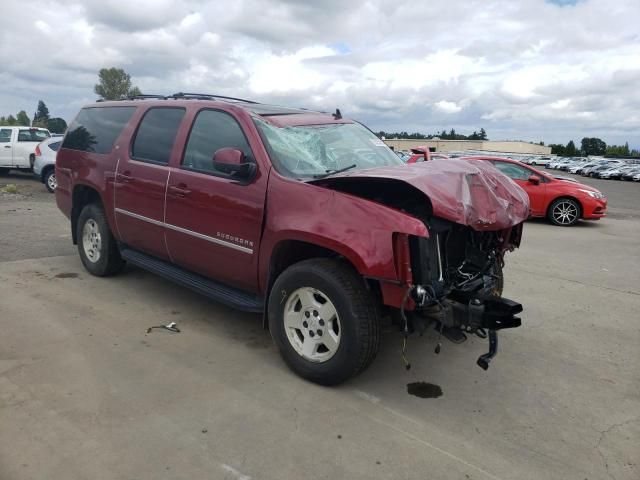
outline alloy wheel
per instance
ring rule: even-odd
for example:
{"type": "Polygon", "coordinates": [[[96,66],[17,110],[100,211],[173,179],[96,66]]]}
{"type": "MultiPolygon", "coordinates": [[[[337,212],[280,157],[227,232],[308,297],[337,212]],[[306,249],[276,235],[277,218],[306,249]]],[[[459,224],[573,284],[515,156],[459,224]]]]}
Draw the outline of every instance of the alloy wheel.
{"type": "Polygon", "coordinates": [[[86,222],[83,227],[82,242],[83,248],[87,259],[93,263],[98,262],[101,256],[100,252],[102,243],[101,236],[97,223],[94,219],[90,218],[86,222]]]}
{"type": "Polygon", "coordinates": [[[57,183],[55,174],[51,174],[47,179],[47,184],[51,191],[55,190],[57,187],[57,183]]]}
{"type": "Polygon", "coordinates": [[[563,225],[568,225],[573,223],[577,220],[578,214],[578,210],[574,203],[569,201],[564,201],[557,204],[553,210],[552,215],[556,222],[563,225]]]}
{"type": "Polygon", "coordinates": [[[319,363],[326,362],[334,356],[339,347],[342,333],[339,317],[336,308],[328,297],[319,290],[309,287],[303,287],[294,291],[289,297],[284,309],[284,325],[287,338],[292,347],[302,358],[311,362],[319,363]]]}

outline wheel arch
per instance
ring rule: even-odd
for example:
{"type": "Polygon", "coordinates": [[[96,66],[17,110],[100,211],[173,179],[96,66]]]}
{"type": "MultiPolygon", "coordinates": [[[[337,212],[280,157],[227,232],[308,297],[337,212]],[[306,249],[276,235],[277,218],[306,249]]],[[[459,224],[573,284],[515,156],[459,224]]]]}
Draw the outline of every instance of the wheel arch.
{"type": "Polygon", "coordinates": [[[41,180],[44,184],[46,176],[51,170],[55,170],[55,164],[48,164],[43,167],[41,173],[41,180]]]}
{"type": "Polygon", "coordinates": [[[548,217],[551,211],[552,206],[559,200],[568,199],[576,202],[579,208],[579,216],[580,220],[583,217],[584,207],[581,201],[577,197],[570,195],[559,195],[551,200],[548,205],[546,211],[545,216],[548,217]]]}
{"type": "Polygon", "coordinates": [[[77,245],[77,223],[80,213],[85,206],[92,203],[98,203],[104,207],[104,203],[100,194],[96,188],[85,184],[76,184],[73,189],[72,198],[71,220],[72,240],[74,245],[77,245]]]}
{"type": "MultiPolygon", "coordinates": [[[[268,327],[268,306],[269,298],[273,284],[280,274],[286,270],[290,266],[305,260],[317,258],[331,258],[338,259],[351,267],[354,271],[359,272],[358,268],[351,259],[339,252],[330,248],[314,243],[306,241],[293,239],[279,241],[274,247],[270,256],[265,295],[265,313],[263,319],[263,325],[266,330],[268,327]]],[[[367,288],[372,290],[378,299],[381,297],[379,284],[376,280],[363,278],[363,281],[367,288]]]]}

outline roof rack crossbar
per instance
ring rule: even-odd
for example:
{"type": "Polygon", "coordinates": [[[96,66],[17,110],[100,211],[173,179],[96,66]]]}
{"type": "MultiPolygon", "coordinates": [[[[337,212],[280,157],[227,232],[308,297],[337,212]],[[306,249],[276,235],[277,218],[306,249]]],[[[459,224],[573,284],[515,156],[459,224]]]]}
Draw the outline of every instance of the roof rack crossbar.
{"type": "Polygon", "coordinates": [[[190,98],[195,99],[217,99],[230,100],[252,104],[256,104],[260,102],[257,102],[241,98],[219,95],[195,93],[178,92],[168,97],[170,98],[179,99],[177,98],[186,99],[190,98]]]}

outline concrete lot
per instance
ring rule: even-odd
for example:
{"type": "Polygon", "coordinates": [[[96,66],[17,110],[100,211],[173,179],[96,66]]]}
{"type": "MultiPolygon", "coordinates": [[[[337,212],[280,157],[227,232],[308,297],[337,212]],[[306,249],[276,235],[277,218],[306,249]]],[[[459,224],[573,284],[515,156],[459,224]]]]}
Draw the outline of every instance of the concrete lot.
{"type": "Polygon", "coordinates": [[[566,230],[536,220],[526,224],[523,248],[507,257],[505,295],[524,303],[523,327],[501,334],[500,354],[486,373],[475,366],[475,358],[487,348],[478,338],[461,345],[444,344],[440,356],[433,354],[434,335],[411,339],[408,352],[414,367],[407,373],[400,362],[400,335],[389,330],[384,336],[379,357],[364,374],[339,388],[323,388],[302,381],[285,368],[256,315],[239,314],[138,269],[129,268],[122,275],[104,280],[89,276],[83,269],[70,240],[68,224],[43,186],[23,176],[0,177],[0,183],[18,183],[20,195],[0,195],[0,480],[45,479],[439,479],[640,479],[640,185],[623,182],[591,180],[610,197],[611,217],[566,230]],[[419,380],[441,386],[442,397],[426,399],[408,395],[406,385],[419,380]],[[177,320],[183,333],[146,332],[147,327],[177,320]]]}

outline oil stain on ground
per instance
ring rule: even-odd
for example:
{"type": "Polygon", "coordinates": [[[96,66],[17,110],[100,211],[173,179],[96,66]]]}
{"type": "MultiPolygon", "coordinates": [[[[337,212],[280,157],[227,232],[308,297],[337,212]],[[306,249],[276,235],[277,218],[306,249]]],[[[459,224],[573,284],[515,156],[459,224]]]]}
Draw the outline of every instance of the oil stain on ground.
{"type": "Polygon", "coordinates": [[[434,384],[423,382],[415,382],[407,384],[407,392],[411,395],[416,396],[420,398],[437,398],[442,396],[442,390],[440,386],[434,384]]]}
{"type": "Polygon", "coordinates": [[[62,273],[55,275],[55,278],[77,278],[79,275],[76,273],[62,273]]]}

